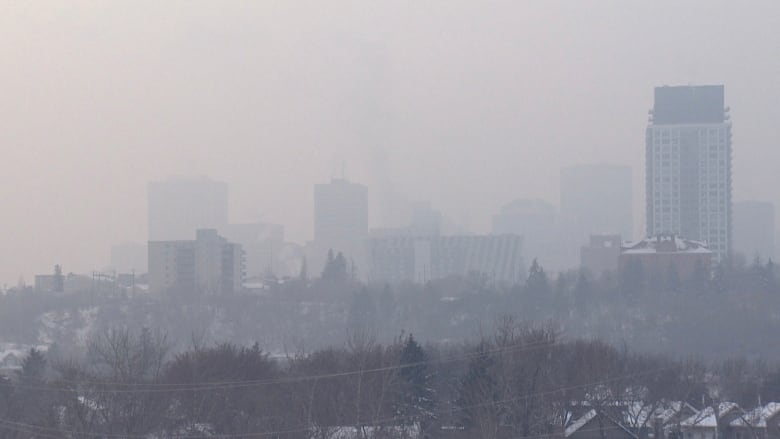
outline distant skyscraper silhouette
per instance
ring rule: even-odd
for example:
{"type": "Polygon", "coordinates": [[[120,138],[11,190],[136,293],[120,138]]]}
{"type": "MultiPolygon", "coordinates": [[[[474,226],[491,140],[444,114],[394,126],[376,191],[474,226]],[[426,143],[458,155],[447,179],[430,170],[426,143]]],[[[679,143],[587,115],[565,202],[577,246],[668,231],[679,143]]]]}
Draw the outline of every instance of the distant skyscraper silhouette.
{"type": "Polygon", "coordinates": [[[368,191],[366,186],[348,181],[344,179],[333,179],[330,183],[314,185],[314,239],[310,263],[310,267],[314,270],[319,271],[323,265],[328,249],[335,253],[342,252],[349,262],[351,271],[354,264],[356,270],[365,273],[365,260],[368,232],[368,191]]]}
{"type": "Polygon", "coordinates": [[[646,132],[646,216],[647,235],[652,236],[665,233],[679,234],[685,238],[706,242],[719,262],[731,252],[732,221],[731,215],[732,189],[731,161],[732,157],[731,126],[728,111],[724,106],[724,87],[720,85],[708,86],[665,86],[656,88],[654,105],[646,132]]]}
{"type": "Polygon", "coordinates": [[[191,178],[183,178],[179,177],[161,181],[148,183],[148,241],[187,240],[191,239],[197,229],[213,229],[222,230],[228,223],[228,187],[226,183],[215,181],[205,177],[191,178]]]}
{"type": "Polygon", "coordinates": [[[573,242],[578,248],[589,241],[591,234],[618,234],[624,239],[631,240],[633,235],[633,204],[632,171],[629,166],[604,164],[588,164],[561,169],[561,182],[560,193],[562,222],[573,242]]]}

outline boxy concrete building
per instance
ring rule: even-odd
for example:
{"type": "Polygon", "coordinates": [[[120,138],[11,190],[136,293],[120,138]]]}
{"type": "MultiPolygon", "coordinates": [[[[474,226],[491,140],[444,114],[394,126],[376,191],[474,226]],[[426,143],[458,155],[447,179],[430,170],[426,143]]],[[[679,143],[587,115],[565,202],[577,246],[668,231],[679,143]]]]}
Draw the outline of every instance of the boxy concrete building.
{"type": "Polygon", "coordinates": [[[231,243],[221,236],[213,229],[199,229],[196,233],[196,239],[185,241],[152,241],[148,242],[149,260],[149,288],[152,293],[180,292],[185,293],[218,294],[232,293],[241,289],[244,273],[243,252],[240,245],[231,243]]]}

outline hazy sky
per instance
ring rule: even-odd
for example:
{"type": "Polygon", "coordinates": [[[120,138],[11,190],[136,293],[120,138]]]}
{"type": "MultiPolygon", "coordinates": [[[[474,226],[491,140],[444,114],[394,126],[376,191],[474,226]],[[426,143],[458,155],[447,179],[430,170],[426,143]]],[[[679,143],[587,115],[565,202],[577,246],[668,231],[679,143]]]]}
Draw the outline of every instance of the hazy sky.
{"type": "Polygon", "coordinates": [[[734,199],[755,198],[780,204],[780,129],[780,3],[773,1],[531,1],[297,2],[157,1],[1,1],[0,6],[0,136],[4,164],[0,179],[3,231],[0,235],[0,281],[11,283],[62,262],[66,271],[87,271],[107,265],[110,243],[146,239],[146,182],[172,175],[203,174],[230,183],[232,221],[266,220],[285,224],[288,238],[301,243],[312,236],[312,183],[326,181],[345,162],[347,177],[369,185],[373,226],[405,200],[429,200],[447,215],[478,232],[488,230],[490,216],[504,203],[519,197],[541,197],[558,204],[559,167],[590,162],[624,163],[633,166],[637,229],[642,226],[644,133],[654,85],[725,83],[734,129],[734,199]]]}

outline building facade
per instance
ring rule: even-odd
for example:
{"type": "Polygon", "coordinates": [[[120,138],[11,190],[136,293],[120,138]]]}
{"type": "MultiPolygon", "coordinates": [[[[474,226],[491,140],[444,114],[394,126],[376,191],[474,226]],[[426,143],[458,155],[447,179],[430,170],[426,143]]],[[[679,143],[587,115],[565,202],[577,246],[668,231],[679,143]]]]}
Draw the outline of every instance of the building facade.
{"type": "Polygon", "coordinates": [[[197,178],[173,178],[162,181],[148,183],[148,241],[157,241],[184,240],[191,239],[197,229],[213,229],[222,230],[228,223],[228,187],[226,183],[215,181],[205,177],[197,178]]]}
{"type": "Polygon", "coordinates": [[[606,272],[617,272],[619,259],[622,245],[622,240],[620,235],[591,235],[589,244],[580,248],[580,267],[597,277],[606,272]]]}
{"type": "Polygon", "coordinates": [[[244,263],[243,252],[240,245],[231,243],[221,236],[213,229],[198,229],[195,240],[167,241],[152,241],[148,242],[149,276],[149,288],[152,293],[178,292],[187,293],[216,294],[232,293],[241,289],[244,275],[244,263]]]}
{"type": "Polygon", "coordinates": [[[713,253],[702,242],[689,240],[673,235],[659,235],[654,237],[627,244],[622,247],[619,259],[619,270],[624,273],[633,267],[639,269],[645,279],[659,281],[667,281],[672,274],[678,281],[685,281],[694,279],[698,276],[708,280],[712,269],[713,253]]]}
{"type": "Polygon", "coordinates": [[[691,86],[659,87],[655,89],[654,105],[646,132],[646,219],[647,235],[676,234],[692,240],[703,241],[714,253],[716,262],[723,260],[732,249],[732,157],[731,124],[727,109],[724,105],[724,86],[691,86]]]}
{"type": "Polygon", "coordinates": [[[515,235],[504,235],[468,236],[418,236],[404,235],[372,237],[369,242],[370,268],[369,280],[373,282],[410,282],[421,283],[454,275],[464,275],[477,274],[485,277],[488,281],[515,284],[522,282],[526,278],[522,255],[522,237],[515,235]]]}
{"type": "Polygon", "coordinates": [[[350,271],[364,274],[366,270],[366,246],[368,235],[368,191],[366,186],[348,181],[344,179],[333,179],[330,183],[314,185],[314,239],[308,247],[307,255],[309,267],[313,273],[319,273],[323,268],[328,251],[331,250],[335,253],[342,253],[350,264],[350,271]]]}

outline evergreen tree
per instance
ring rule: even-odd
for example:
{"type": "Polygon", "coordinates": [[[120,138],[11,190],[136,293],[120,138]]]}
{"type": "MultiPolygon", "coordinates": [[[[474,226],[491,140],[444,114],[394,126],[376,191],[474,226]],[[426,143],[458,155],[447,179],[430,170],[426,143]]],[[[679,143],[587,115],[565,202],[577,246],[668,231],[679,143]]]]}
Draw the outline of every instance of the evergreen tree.
{"type": "Polygon", "coordinates": [[[343,254],[339,252],[336,257],[334,261],[334,272],[336,280],[346,280],[348,277],[347,261],[343,254]]]}
{"type": "Polygon", "coordinates": [[[327,255],[326,260],[321,277],[322,279],[327,280],[331,279],[333,276],[335,257],[333,250],[329,248],[327,255]]]}
{"type": "Polygon", "coordinates": [[[328,253],[327,259],[321,276],[323,280],[334,281],[344,281],[348,278],[346,258],[340,251],[335,257],[332,248],[328,253]]]}
{"type": "Polygon", "coordinates": [[[14,389],[10,404],[11,415],[18,421],[33,424],[48,426],[56,425],[55,416],[53,409],[54,402],[53,395],[45,390],[46,382],[47,361],[43,353],[32,347],[22,362],[21,368],[17,373],[19,386],[14,389]]]}
{"type": "Polygon", "coordinates": [[[528,299],[533,304],[532,308],[537,312],[548,309],[551,304],[552,297],[550,283],[544,270],[535,258],[530,268],[525,288],[528,299]]]}
{"type": "Polygon", "coordinates": [[[33,386],[39,386],[45,383],[45,377],[47,362],[43,353],[35,348],[31,348],[27,355],[22,362],[21,369],[16,373],[20,384],[22,384],[26,387],[33,386]]]}
{"type": "Polygon", "coordinates": [[[431,376],[428,366],[425,362],[428,358],[423,349],[410,333],[400,354],[400,375],[403,381],[402,395],[398,412],[409,423],[418,422],[425,430],[425,426],[431,419],[434,399],[431,383],[431,376]]]}
{"type": "Polygon", "coordinates": [[[544,295],[550,292],[550,287],[548,278],[542,266],[538,263],[537,259],[534,259],[530,268],[528,277],[526,283],[526,289],[533,295],[544,295]]]}

